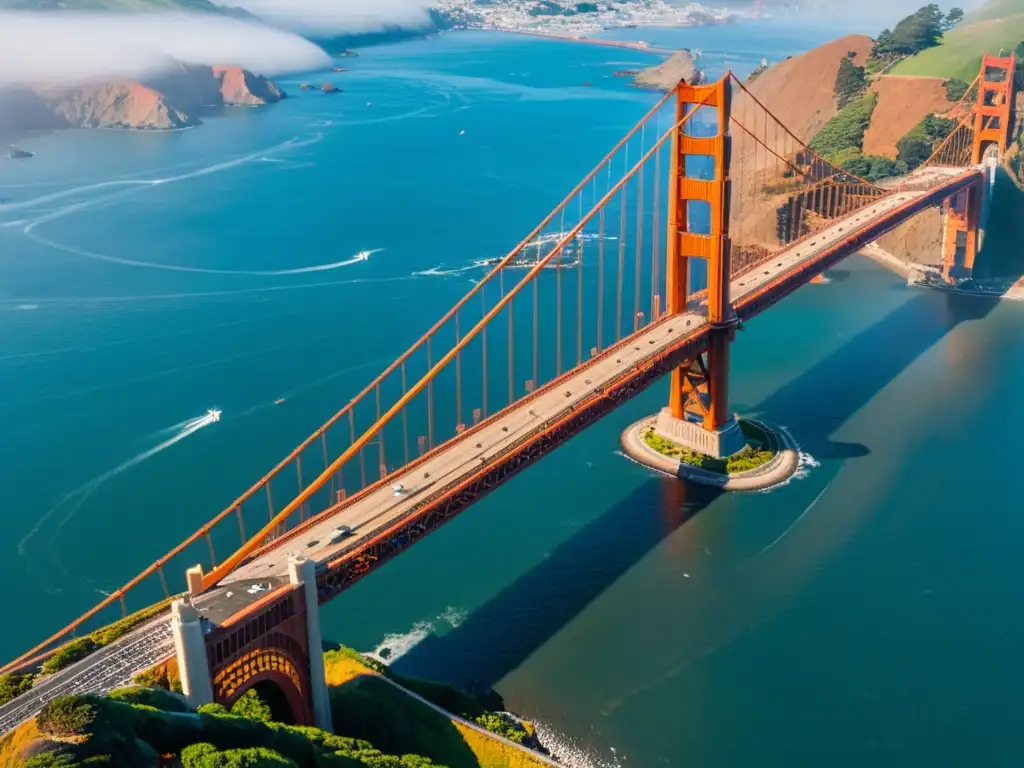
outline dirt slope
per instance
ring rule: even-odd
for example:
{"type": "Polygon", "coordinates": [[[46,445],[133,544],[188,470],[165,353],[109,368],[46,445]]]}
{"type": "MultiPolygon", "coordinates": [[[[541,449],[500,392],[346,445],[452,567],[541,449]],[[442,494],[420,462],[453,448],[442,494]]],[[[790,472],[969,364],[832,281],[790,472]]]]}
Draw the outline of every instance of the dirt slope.
{"type": "Polygon", "coordinates": [[[760,101],[803,141],[809,141],[836,112],[834,93],[835,80],[840,61],[851,51],[856,52],[855,63],[863,66],[872,46],[871,39],[863,35],[849,35],[825,44],[801,55],[789,58],[772,66],[756,79],[750,87],[751,92],[760,101]]]}
{"type": "Polygon", "coordinates": [[[894,76],[884,76],[872,83],[872,89],[877,93],[879,98],[872,114],[870,125],[865,133],[863,150],[865,155],[882,155],[895,158],[896,154],[896,142],[930,113],[942,114],[952,106],[946,97],[942,78],[894,76]]]}
{"type": "MultiPolygon", "coordinates": [[[[863,64],[872,46],[871,38],[861,35],[849,35],[827,43],[813,50],[771,66],[748,87],[755,98],[803,143],[809,141],[836,112],[834,85],[840,61],[853,51],[855,63],[863,64]]],[[[781,171],[785,168],[775,155],[738,128],[733,131],[733,192],[730,222],[732,236],[738,245],[756,245],[773,246],[776,242],[776,208],[787,198],[764,192],[766,188],[784,181],[781,171]]],[[[734,98],[732,112],[734,121],[761,136],[766,130],[776,150],[791,156],[797,145],[787,138],[783,128],[766,123],[764,113],[746,94],[738,93],[734,98]]]]}

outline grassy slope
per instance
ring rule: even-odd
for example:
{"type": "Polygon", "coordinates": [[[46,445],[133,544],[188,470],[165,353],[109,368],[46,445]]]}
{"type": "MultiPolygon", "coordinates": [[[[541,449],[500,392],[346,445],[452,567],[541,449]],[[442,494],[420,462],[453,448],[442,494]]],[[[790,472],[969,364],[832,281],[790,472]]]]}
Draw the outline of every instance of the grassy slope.
{"type": "Polygon", "coordinates": [[[968,15],[959,26],[945,35],[941,45],[924,51],[897,64],[888,73],[894,75],[927,76],[959,79],[970,82],[978,75],[983,53],[998,54],[1001,48],[1007,51],[1013,50],[1024,38],[1024,0],[991,0],[968,15]]]}
{"type": "Polygon", "coordinates": [[[1024,0],[991,0],[978,8],[966,14],[961,25],[969,25],[977,22],[991,19],[1002,18],[1024,13],[1024,0]]]}
{"type": "Polygon", "coordinates": [[[376,672],[350,656],[339,652],[330,652],[325,655],[325,667],[338,732],[363,739],[372,736],[378,749],[385,749],[384,745],[398,753],[412,752],[424,755],[453,768],[539,768],[545,764],[532,758],[528,751],[514,748],[442,716],[388,683],[376,672]]]}

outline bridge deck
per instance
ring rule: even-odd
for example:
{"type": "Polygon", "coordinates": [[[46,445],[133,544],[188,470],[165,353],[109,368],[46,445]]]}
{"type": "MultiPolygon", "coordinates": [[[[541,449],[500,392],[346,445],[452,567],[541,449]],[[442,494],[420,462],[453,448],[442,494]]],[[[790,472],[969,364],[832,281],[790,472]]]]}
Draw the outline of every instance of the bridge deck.
{"type": "MultiPolygon", "coordinates": [[[[374,532],[408,514],[424,497],[445,486],[456,485],[511,443],[537,430],[549,418],[593,397],[604,385],[628,373],[631,368],[705,334],[709,327],[700,308],[651,324],[617,346],[593,358],[585,367],[552,386],[540,389],[531,399],[500,413],[479,428],[453,440],[391,481],[403,483],[405,493],[396,499],[388,486],[355,497],[258,553],[215,588],[194,601],[200,612],[219,623],[262,597],[266,592],[251,592],[243,585],[257,583],[269,586],[285,582],[287,554],[298,550],[322,563],[333,562],[363,545],[374,532]],[[358,533],[338,545],[328,544],[328,532],[342,524],[352,526],[358,533]]],[[[781,295],[808,280],[807,270],[833,262],[856,250],[850,239],[877,236],[888,227],[905,219],[915,211],[899,212],[908,206],[934,204],[978,172],[974,170],[932,168],[909,178],[915,188],[897,191],[783,251],[763,265],[738,277],[731,285],[733,303],[744,318],[761,310],[754,296],[772,284],[782,284],[781,295]]],[[[46,702],[66,693],[104,692],[130,682],[131,676],[174,653],[166,617],[159,617],[67,669],[38,682],[31,691],[0,707],[0,735],[37,713],[46,702]]]]}
{"type": "MultiPolygon", "coordinates": [[[[428,495],[467,479],[512,444],[535,432],[543,431],[545,423],[568,408],[587,401],[638,364],[678,344],[683,338],[700,336],[708,331],[707,318],[701,309],[656,322],[628,337],[625,342],[594,357],[569,377],[541,388],[533,397],[506,409],[477,429],[449,441],[431,456],[392,477],[389,483],[344,502],[327,515],[258,554],[221,583],[222,588],[234,582],[252,582],[265,579],[276,584],[286,575],[288,554],[297,552],[323,563],[333,561],[364,543],[370,536],[407,515],[428,495]],[[332,545],[329,533],[341,524],[351,527],[356,534],[332,545]],[[394,496],[390,483],[400,483],[404,488],[400,496],[394,496]]],[[[734,304],[789,273],[796,273],[854,233],[891,216],[897,209],[925,194],[921,189],[896,192],[822,230],[813,237],[797,243],[757,269],[741,275],[731,283],[731,296],[734,304]]],[[[929,177],[954,177],[964,174],[963,169],[929,169],[929,177]]]]}

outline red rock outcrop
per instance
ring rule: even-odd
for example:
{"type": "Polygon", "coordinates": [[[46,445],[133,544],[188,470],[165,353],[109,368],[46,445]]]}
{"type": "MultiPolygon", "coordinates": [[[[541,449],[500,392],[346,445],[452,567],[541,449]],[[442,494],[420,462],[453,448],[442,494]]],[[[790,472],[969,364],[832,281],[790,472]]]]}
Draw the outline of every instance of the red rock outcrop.
{"type": "Polygon", "coordinates": [[[280,101],[285,95],[272,81],[235,66],[196,66],[181,64],[170,70],[141,82],[122,80],[83,85],[67,86],[52,84],[0,91],[0,133],[16,133],[21,131],[72,127],[89,128],[123,128],[157,130],[177,129],[199,124],[199,115],[206,109],[235,105],[256,106],[280,101]]]}
{"type": "Polygon", "coordinates": [[[236,66],[213,66],[212,71],[212,76],[220,82],[219,92],[225,105],[241,105],[252,106],[273,103],[281,100],[285,95],[272,81],[236,66]]]}
{"type": "Polygon", "coordinates": [[[40,99],[58,117],[74,127],[95,128],[174,129],[197,124],[197,119],[171,105],[163,94],[140,83],[128,81],[116,81],[105,83],[67,88],[56,86],[41,87],[34,90],[40,99]]]}

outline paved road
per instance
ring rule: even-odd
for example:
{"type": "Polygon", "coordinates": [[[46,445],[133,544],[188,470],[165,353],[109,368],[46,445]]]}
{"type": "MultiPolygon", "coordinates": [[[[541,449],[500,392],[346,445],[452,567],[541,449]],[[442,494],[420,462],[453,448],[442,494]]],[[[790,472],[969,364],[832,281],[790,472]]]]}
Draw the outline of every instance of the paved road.
{"type": "MultiPolygon", "coordinates": [[[[638,332],[630,345],[598,356],[586,367],[556,387],[543,387],[531,402],[507,410],[483,429],[448,441],[446,450],[391,481],[403,484],[404,494],[395,498],[389,486],[344,503],[318,523],[251,560],[196,602],[201,612],[217,624],[266,593],[251,594],[247,587],[258,582],[268,588],[287,581],[287,558],[294,551],[322,562],[330,561],[363,543],[372,533],[412,511],[420,498],[464,479],[511,444],[540,429],[547,420],[572,405],[578,404],[636,365],[678,343],[681,338],[705,332],[708,320],[700,309],[654,324],[638,332]],[[330,532],[343,523],[357,532],[340,544],[330,544],[330,532]]],[[[160,618],[71,667],[37,685],[28,693],[0,709],[0,734],[35,714],[48,700],[67,693],[104,692],[131,682],[131,677],[173,653],[168,621],[160,618]]],[[[823,255],[834,244],[925,193],[921,190],[910,189],[887,196],[848,219],[840,220],[807,241],[796,244],[756,270],[745,273],[731,283],[732,301],[738,302],[761,287],[823,255]]],[[[964,174],[961,169],[931,169],[912,178],[916,183],[931,182],[964,174]]]]}

